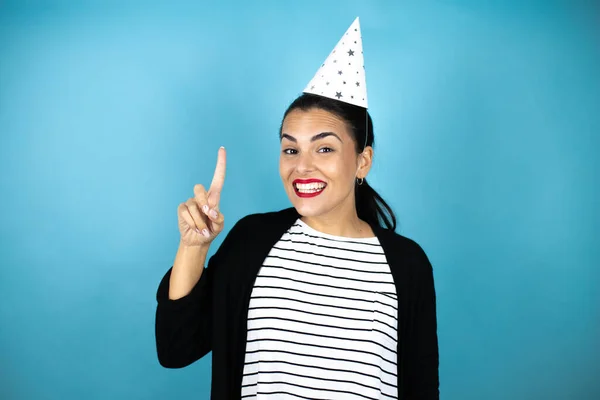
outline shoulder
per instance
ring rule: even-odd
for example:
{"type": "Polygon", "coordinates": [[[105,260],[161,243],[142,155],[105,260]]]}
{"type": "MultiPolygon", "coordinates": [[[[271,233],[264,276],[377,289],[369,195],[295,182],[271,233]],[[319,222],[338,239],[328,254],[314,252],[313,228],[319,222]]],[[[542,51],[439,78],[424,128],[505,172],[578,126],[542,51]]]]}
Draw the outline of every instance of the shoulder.
{"type": "Polygon", "coordinates": [[[217,259],[234,254],[241,254],[251,248],[255,249],[261,248],[279,238],[286,229],[293,224],[298,215],[293,207],[276,211],[247,214],[236,220],[232,227],[226,234],[215,255],[217,259]]]}
{"type": "Polygon", "coordinates": [[[415,240],[391,230],[381,229],[378,233],[381,243],[387,256],[393,260],[404,265],[420,269],[431,269],[431,263],[422,245],[415,240]]]}
{"type": "Polygon", "coordinates": [[[294,208],[281,209],[281,210],[257,213],[253,213],[245,215],[242,217],[235,223],[234,228],[250,229],[260,227],[262,227],[262,229],[269,228],[277,229],[277,227],[283,227],[294,222],[298,218],[298,214],[294,208]]]}
{"type": "Polygon", "coordinates": [[[429,258],[421,245],[414,240],[398,233],[388,230],[380,233],[380,242],[382,246],[392,273],[397,283],[402,286],[402,290],[404,290],[415,295],[422,292],[430,293],[434,288],[434,270],[429,258]]]}
{"type": "Polygon", "coordinates": [[[227,236],[234,236],[236,237],[240,235],[245,236],[252,233],[260,233],[263,235],[271,233],[277,235],[289,227],[299,216],[294,208],[280,209],[282,210],[264,212],[247,214],[243,216],[236,221],[227,236]]]}
{"type": "Polygon", "coordinates": [[[377,234],[389,245],[394,245],[391,249],[393,251],[397,251],[402,252],[406,254],[413,255],[424,255],[425,253],[423,247],[415,240],[411,238],[391,230],[387,229],[381,229],[377,234]]]}

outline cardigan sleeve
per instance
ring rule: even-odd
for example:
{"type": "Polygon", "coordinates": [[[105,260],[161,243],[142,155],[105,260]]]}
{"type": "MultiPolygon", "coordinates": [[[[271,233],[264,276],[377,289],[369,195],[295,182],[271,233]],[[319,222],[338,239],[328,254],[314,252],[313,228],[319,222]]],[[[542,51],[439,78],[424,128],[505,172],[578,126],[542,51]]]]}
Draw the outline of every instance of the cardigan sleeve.
{"type": "Polygon", "coordinates": [[[436,308],[436,294],[432,266],[424,251],[418,246],[418,267],[414,315],[414,319],[408,352],[409,352],[407,400],[439,400],[439,357],[436,308]]]}
{"type": "Polygon", "coordinates": [[[156,349],[159,362],[165,368],[180,368],[188,366],[203,357],[212,350],[212,310],[214,278],[216,270],[223,267],[222,258],[238,235],[243,218],[231,230],[215,254],[210,258],[198,282],[186,296],[172,301],[168,296],[170,279],[172,267],[166,273],[159,284],[156,296],[157,303],[155,319],[155,331],[156,349]]]}
{"type": "Polygon", "coordinates": [[[177,300],[172,300],[168,298],[169,285],[172,268],[169,269],[160,282],[157,294],[157,301],[155,331],[156,347],[159,363],[165,368],[181,368],[191,364],[206,355],[211,349],[211,276],[211,266],[203,271],[202,276],[189,294],[177,300]]]}

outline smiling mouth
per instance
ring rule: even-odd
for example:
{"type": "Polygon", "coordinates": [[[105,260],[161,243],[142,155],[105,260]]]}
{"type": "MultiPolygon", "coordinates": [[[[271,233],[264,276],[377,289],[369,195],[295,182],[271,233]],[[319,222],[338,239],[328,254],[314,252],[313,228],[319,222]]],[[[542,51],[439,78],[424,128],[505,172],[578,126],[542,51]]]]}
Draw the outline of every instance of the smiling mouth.
{"type": "Polygon", "coordinates": [[[310,183],[306,184],[296,183],[294,185],[295,190],[300,193],[316,193],[321,191],[326,187],[326,183],[322,182],[318,183],[310,183]]]}
{"type": "Polygon", "coordinates": [[[300,197],[313,197],[318,195],[323,192],[323,191],[327,185],[325,182],[316,182],[304,183],[294,182],[293,184],[296,194],[300,197]]]}

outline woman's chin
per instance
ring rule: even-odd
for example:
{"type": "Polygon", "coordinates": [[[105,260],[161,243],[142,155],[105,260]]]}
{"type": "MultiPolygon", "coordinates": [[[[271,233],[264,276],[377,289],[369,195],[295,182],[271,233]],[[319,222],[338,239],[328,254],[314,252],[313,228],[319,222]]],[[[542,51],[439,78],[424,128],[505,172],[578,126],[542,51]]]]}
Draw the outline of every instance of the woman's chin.
{"type": "Polygon", "coordinates": [[[297,212],[304,217],[315,217],[321,215],[325,213],[325,209],[322,204],[318,204],[315,202],[307,201],[304,199],[294,199],[292,203],[297,212]]]}

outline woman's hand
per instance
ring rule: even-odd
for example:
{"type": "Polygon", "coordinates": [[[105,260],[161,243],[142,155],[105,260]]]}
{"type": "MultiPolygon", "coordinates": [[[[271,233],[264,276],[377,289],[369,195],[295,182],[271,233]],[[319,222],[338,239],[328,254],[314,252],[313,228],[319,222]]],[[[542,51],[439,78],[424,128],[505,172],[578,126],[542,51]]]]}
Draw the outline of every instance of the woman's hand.
{"type": "Polygon", "coordinates": [[[204,246],[208,246],[223,229],[224,221],[224,217],[219,210],[220,195],[222,190],[225,177],[226,161],[226,151],[222,146],[218,152],[218,158],[212,182],[207,192],[203,185],[197,184],[194,187],[194,197],[188,199],[185,203],[181,203],[178,208],[178,222],[182,244],[189,247],[204,246]]]}

